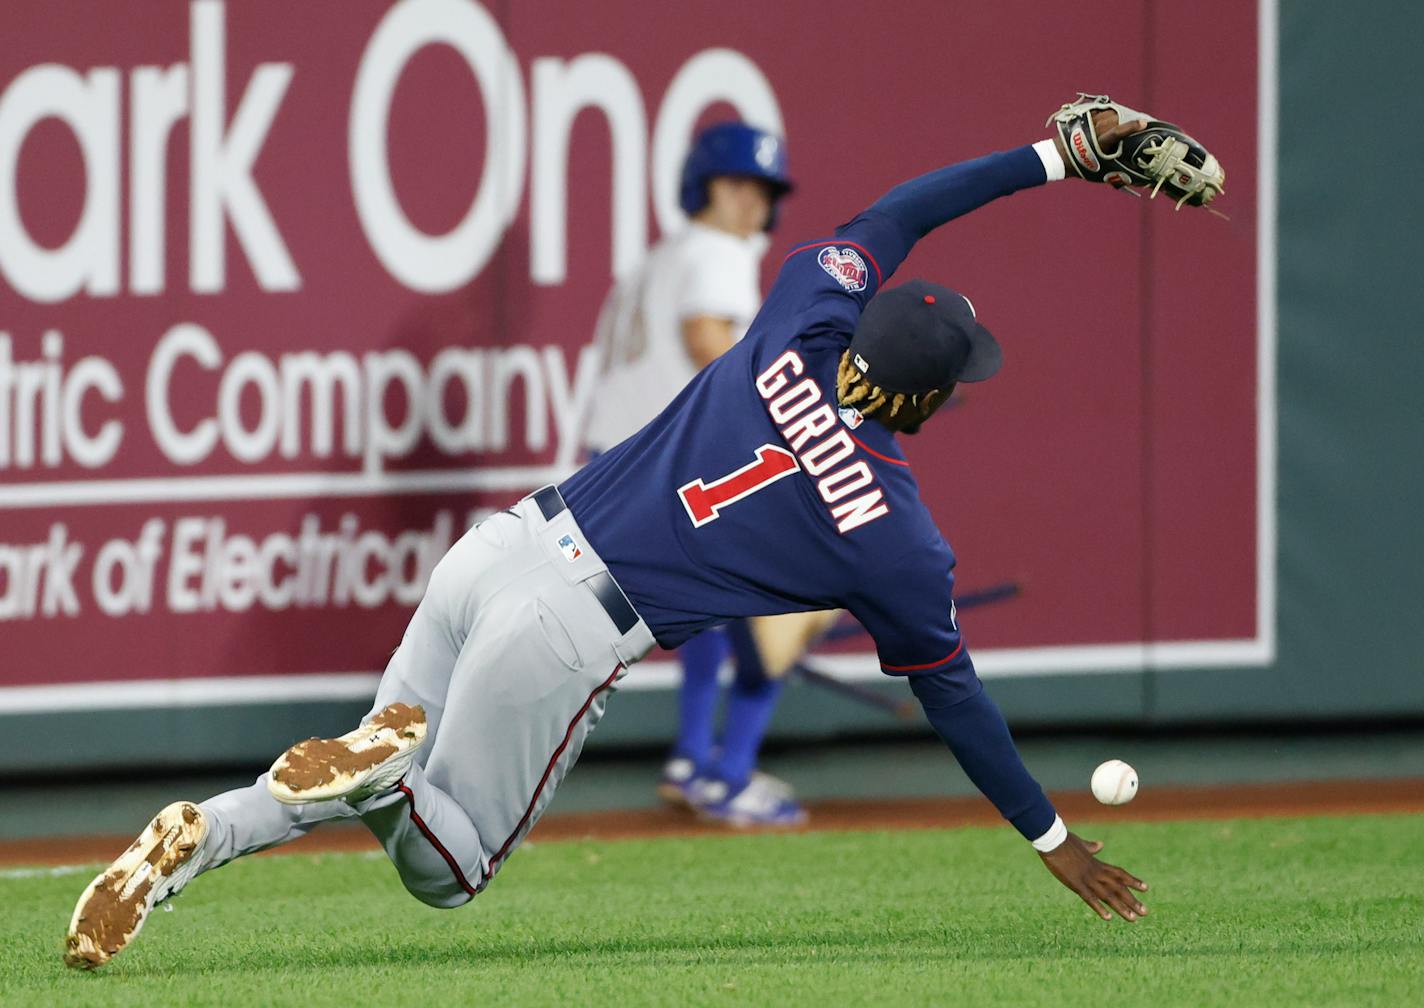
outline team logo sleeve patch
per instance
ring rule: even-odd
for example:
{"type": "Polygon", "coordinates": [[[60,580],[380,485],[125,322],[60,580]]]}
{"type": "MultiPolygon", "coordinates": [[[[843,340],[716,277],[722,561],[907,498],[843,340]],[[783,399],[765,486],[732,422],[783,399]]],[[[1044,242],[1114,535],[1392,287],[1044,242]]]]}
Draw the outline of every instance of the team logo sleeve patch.
{"type": "Polygon", "coordinates": [[[868,269],[864,259],[855,249],[848,247],[827,246],[821,250],[817,257],[819,263],[825,272],[831,276],[847,291],[853,293],[864,291],[868,283],[868,269]]]}

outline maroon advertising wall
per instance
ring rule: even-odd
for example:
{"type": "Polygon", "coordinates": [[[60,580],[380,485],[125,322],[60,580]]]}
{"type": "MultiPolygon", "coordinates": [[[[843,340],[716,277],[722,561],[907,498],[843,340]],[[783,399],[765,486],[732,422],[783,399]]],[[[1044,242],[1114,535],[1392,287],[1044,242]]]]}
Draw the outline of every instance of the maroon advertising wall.
{"type": "Polygon", "coordinates": [[[429,568],[471,519],[563,473],[576,459],[580,407],[599,392],[589,338],[609,282],[671,226],[676,167],[694,127],[735,113],[785,132],[798,189],[785,205],[763,280],[798,239],[820,237],[900,180],[950,162],[1046,137],[1044,117],[1079,88],[1099,90],[1195,128],[1228,169],[1223,219],[1072,182],[1020,194],[941,229],[900,270],[962,288],[1006,347],[1006,367],[907,445],[928,502],[958,555],[963,589],[1013,582],[1019,594],[965,619],[975,653],[1059,666],[1142,659],[1144,645],[1227,647],[1261,640],[1261,478],[1258,427],[1257,13],[1253,4],[1224,4],[1209,20],[1167,3],[1127,7],[1085,33],[1074,10],[1023,0],[986,4],[642,3],[481,5],[469,0],[121,4],[8,0],[0,67],[0,688],[42,689],[61,708],[88,683],[250,677],[256,692],[296,676],[379,671],[413,607],[429,568]],[[1210,74],[1189,53],[1214,52],[1210,74]]]}

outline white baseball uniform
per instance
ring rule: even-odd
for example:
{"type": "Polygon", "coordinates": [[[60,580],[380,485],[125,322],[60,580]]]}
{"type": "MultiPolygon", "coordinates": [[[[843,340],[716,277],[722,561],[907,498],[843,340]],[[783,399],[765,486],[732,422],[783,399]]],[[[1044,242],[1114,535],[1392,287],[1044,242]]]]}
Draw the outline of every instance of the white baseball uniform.
{"type": "Polygon", "coordinates": [[[624,673],[654,646],[654,637],[613,580],[556,491],[549,487],[476,525],[457,542],[435,568],[425,594],[381,680],[371,714],[394,702],[423,705],[429,729],[425,745],[398,788],[350,806],[341,800],[285,806],[270,795],[262,775],[254,785],[216,796],[201,804],[209,829],[199,870],[204,872],[241,856],[295,839],[323,821],[359,816],[384,846],[408,890],[430,906],[453,907],[468,901],[487,884],[541,816],[624,673]]]}
{"type": "Polygon", "coordinates": [[[745,239],[691,220],[684,230],[658,243],[638,270],[612,288],[599,315],[595,339],[603,355],[604,377],[587,422],[584,448],[604,452],[633,434],[662,411],[695,375],[698,369],[687,353],[681,324],[687,319],[706,316],[731,320],[736,340],[742,337],[760,307],[759,265],[769,243],[762,233],[745,239]]]}

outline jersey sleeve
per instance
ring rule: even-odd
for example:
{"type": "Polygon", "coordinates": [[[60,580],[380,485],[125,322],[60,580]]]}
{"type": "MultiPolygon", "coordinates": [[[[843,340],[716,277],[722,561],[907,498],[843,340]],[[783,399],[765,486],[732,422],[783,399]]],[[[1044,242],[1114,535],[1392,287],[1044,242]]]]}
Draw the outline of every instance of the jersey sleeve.
{"type": "Polygon", "coordinates": [[[767,303],[791,302],[799,308],[797,321],[805,333],[822,324],[845,330],[853,329],[861,310],[904,261],[917,241],[934,229],[1003,196],[1047,182],[1045,163],[1032,145],[1027,146],[953,164],[899,184],[827,238],[798,244],[786,257],[767,303]]]}
{"type": "Polygon", "coordinates": [[[949,747],[967,775],[1026,839],[1041,842],[1055,822],[1056,811],[1023,763],[1000,711],[984,690],[960,633],[952,599],[954,558],[947,544],[939,538],[883,566],[885,574],[868,582],[851,608],[875,640],[883,672],[906,676],[931,725],[949,747]]]}
{"type": "Polygon", "coordinates": [[[795,333],[804,337],[823,331],[852,333],[865,306],[883,282],[883,273],[873,253],[858,242],[846,242],[833,235],[824,239],[800,244],[787,254],[759,317],[763,331],[795,333]]]}
{"type": "Polygon", "coordinates": [[[881,576],[869,578],[848,598],[848,607],[874,639],[882,671],[892,675],[915,676],[967,668],[972,678],[972,665],[959,661],[965,651],[953,602],[953,554],[942,538],[937,537],[881,565],[881,576]]]}
{"type": "Polygon", "coordinates": [[[910,679],[911,687],[932,726],[949,747],[966,774],[1011,824],[1028,840],[1038,845],[1048,839],[1058,814],[1024,764],[1001,712],[972,673],[969,677],[957,677],[941,672],[910,679]]]}
{"type": "Polygon", "coordinates": [[[896,186],[826,238],[797,244],[787,255],[766,302],[773,315],[806,336],[823,329],[852,333],[862,311],[919,241],[935,228],[1001,197],[1049,181],[1044,161],[1031,145],[952,164],[896,186]]]}
{"type": "Polygon", "coordinates": [[[938,227],[1008,194],[1045,183],[1049,179],[1043,159],[1031,144],[1011,151],[998,152],[938,169],[895,186],[863,212],[837,230],[837,239],[858,243],[874,255],[886,278],[895,272],[918,240],[938,227]]]}

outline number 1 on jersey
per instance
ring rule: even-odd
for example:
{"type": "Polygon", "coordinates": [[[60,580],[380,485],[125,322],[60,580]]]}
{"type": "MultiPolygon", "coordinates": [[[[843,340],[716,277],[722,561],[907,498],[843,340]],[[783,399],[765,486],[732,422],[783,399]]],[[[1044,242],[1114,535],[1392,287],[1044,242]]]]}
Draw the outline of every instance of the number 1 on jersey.
{"type": "Polygon", "coordinates": [[[686,484],[679,489],[679,496],[695,528],[716,520],[722,508],[754,493],[799,469],[799,464],[790,451],[776,445],[766,444],[756,449],[757,460],[711,483],[706,483],[700,478],[686,484]]]}

